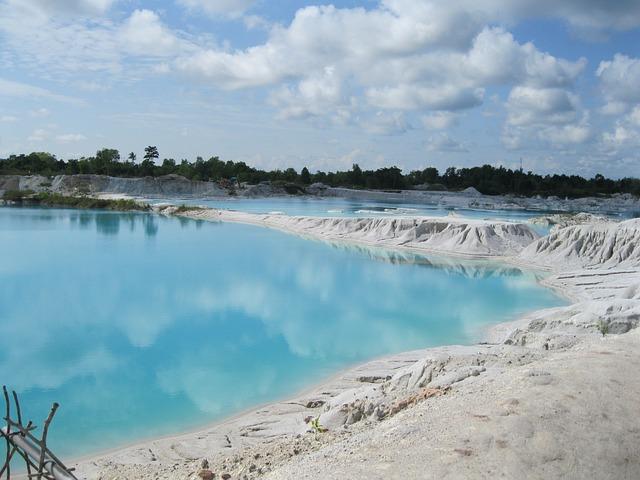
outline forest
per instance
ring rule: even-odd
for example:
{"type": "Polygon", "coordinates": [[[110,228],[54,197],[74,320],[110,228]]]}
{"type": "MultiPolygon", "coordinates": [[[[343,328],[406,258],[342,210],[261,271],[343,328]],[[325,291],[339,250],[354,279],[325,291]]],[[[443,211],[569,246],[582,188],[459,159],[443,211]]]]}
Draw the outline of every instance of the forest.
{"type": "Polygon", "coordinates": [[[443,173],[430,166],[405,173],[395,166],[363,171],[356,163],[347,171],[323,172],[310,172],[306,166],[299,171],[293,168],[266,171],[252,167],[243,162],[225,161],[216,156],[205,160],[200,156],[193,162],[184,159],[177,163],[174,159],[164,159],[160,163],[158,149],[154,146],[147,146],[143,160],[138,161],[134,152],[122,159],[118,150],[105,148],[96,152],[95,156],[64,160],[45,152],[15,155],[0,160],[0,175],[37,175],[52,176],[57,175],[94,174],[127,177],[159,176],[173,174],[181,175],[192,180],[247,183],[254,184],[266,181],[292,183],[303,185],[320,182],[330,186],[366,189],[396,190],[405,189],[450,190],[454,191],[472,187],[487,195],[511,194],[523,196],[540,196],[578,197],[619,193],[629,193],[640,197],[640,179],[635,178],[609,179],[599,174],[591,178],[562,174],[544,175],[488,165],[466,168],[449,167],[443,173]]]}

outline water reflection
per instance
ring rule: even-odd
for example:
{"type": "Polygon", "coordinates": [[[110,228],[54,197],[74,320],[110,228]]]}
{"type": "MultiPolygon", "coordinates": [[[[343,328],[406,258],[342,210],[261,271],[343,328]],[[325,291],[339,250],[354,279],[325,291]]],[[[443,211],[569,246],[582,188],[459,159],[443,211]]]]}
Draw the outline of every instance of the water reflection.
{"type": "Polygon", "coordinates": [[[19,221],[0,208],[0,252],[13,252],[0,261],[0,380],[17,389],[34,417],[45,416],[52,400],[60,401],[63,407],[52,438],[67,455],[111,446],[143,436],[179,430],[294,391],[347,365],[386,353],[446,343],[473,342],[483,325],[511,317],[521,311],[558,304],[558,299],[536,286],[532,274],[515,269],[453,261],[340,244],[328,245],[257,227],[180,220],[135,213],[23,210],[19,221]],[[39,231],[47,214],[47,232],[39,231]]]}
{"type": "Polygon", "coordinates": [[[495,276],[508,276],[517,277],[525,275],[523,270],[517,267],[506,265],[495,261],[484,259],[463,259],[455,257],[449,257],[414,253],[410,251],[393,250],[349,243],[324,240],[322,242],[338,250],[350,251],[366,256],[375,261],[381,261],[396,265],[407,264],[443,270],[451,274],[456,274],[471,278],[487,278],[495,276]]]}

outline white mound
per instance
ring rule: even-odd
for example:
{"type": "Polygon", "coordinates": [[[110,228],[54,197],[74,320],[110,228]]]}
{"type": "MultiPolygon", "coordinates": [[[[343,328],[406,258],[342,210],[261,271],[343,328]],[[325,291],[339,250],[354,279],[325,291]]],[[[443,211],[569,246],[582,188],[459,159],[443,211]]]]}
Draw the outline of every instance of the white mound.
{"type": "Polygon", "coordinates": [[[482,195],[483,194],[476,189],[477,188],[472,187],[468,187],[461,192],[463,195],[477,197],[481,197],[482,195]]]}
{"type": "Polygon", "coordinates": [[[519,258],[537,265],[555,268],[562,266],[563,269],[596,266],[608,268],[617,266],[626,267],[640,267],[640,219],[634,219],[619,223],[602,223],[573,226],[559,229],[533,243],[522,251],[519,258]]]}
{"type": "Polygon", "coordinates": [[[518,254],[521,250],[539,237],[528,225],[505,222],[492,222],[424,217],[420,218],[329,218],[303,217],[266,217],[261,220],[267,225],[296,233],[305,234],[327,239],[340,239],[379,245],[396,246],[461,255],[501,256],[518,254]]]}

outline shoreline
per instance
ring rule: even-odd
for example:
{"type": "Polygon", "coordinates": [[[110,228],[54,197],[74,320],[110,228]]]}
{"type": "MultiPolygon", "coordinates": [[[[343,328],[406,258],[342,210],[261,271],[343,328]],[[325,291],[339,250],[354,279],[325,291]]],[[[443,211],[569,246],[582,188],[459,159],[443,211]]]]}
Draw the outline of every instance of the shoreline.
{"type": "MultiPolygon", "coordinates": [[[[454,347],[470,348],[476,346],[488,345],[497,331],[504,326],[512,325],[533,314],[562,307],[550,307],[543,309],[538,309],[523,313],[515,314],[513,318],[496,323],[485,325],[480,329],[478,337],[471,344],[446,344],[387,354],[375,357],[362,361],[357,361],[322,379],[308,386],[279,398],[248,407],[237,412],[183,431],[161,435],[135,441],[119,446],[69,459],[67,464],[73,466],[90,462],[119,453],[126,450],[144,447],[155,441],[163,442],[181,439],[183,437],[192,437],[212,429],[218,429],[234,423],[256,412],[277,404],[295,403],[298,398],[312,396],[313,393],[333,385],[342,378],[366,368],[369,364],[391,363],[399,361],[406,356],[443,348],[454,347]]],[[[565,301],[567,307],[572,301],[563,290],[548,286],[543,287],[553,290],[554,294],[565,301]]],[[[503,260],[488,259],[497,264],[503,264],[503,260]]],[[[482,261],[486,258],[479,258],[474,260],[482,261]]],[[[537,284],[543,286],[541,282],[536,280],[537,284]]],[[[522,267],[529,271],[533,270],[522,267]]]]}
{"type": "Polygon", "coordinates": [[[640,334],[621,335],[637,327],[640,320],[640,255],[632,249],[640,237],[640,221],[604,222],[596,218],[588,218],[554,229],[545,237],[526,238],[518,243],[511,240],[524,234],[521,228],[502,230],[505,225],[524,225],[512,222],[469,219],[462,217],[419,217],[407,215],[388,218],[289,217],[282,215],[257,214],[202,208],[178,212],[175,205],[154,206],[152,213],[208,221],[226,221],[276,229],[291,234],[346,247],[352,246],[370,250],[373,257],[376,250],[438,257],[453,267],[475,262],[498,263],[545,274],[537,283],[567,300],[567,306],[529,312],[484,328],[482,342],[469,345],[447,345],[382,356],[350,366],[282,399],[264,403],[182,432],[149,438],[72,459],[68,464],[76,467],[80,478],[175,478],[176,473],[194,475],[202,458],[212,459],[218,471],[241,471],[251,467],[244,452],[254,452],[256,456],[274,455],[278,460],[236,478],[257,478],[281,468],[296,468],[320,450],[329,450],[370,428],[376,441],[377,431],[405,414],[405,408],[418,410],[423,405],[455,403],[455,396],[486,377],[491,381],[496,372],[508,371],[512,363],[544,364],[557,356],[592,348],[599,336],[599,319],[605,318],[612,330],[607,338],[619,343],[616,338],[640,339],[640,334]],[[305,416],[319,418],[322,425],[330,425],[329,434],[309,435],[305,416]],[[438,399],[415,401],[416,395],[427,390],[437,391],[438,399]],[[282,452],[292,446],[306,455],[298,459],[282,452]],[[595,247],[585,250],[581,238],[586,234],[595,247]],[[441,249],[429,248],[433,237],[445,247],[441,249]],[[465,240],[474,234],[481,242],[470,243],[465,240]],[[602,253],[605,244],[612,244],[611,252],[602,253]],[[497,362],[496,366],[476,367],[487,362],[497,362]],[[394,405],[405,405],[396,412],[394,405]]]}
{"type": "MultiPolygon", "coordinates": [[[[524,324],[534,318],[574,308],[584,300],[584,291],[580,293],[580,286],[558,283],[558,276],[550,266],[545,269],[538,264],[529,263],[514,255],[503,256],[466,254],[461,257],[470,260],[488,260],[492,262],[508,264],[528,270],[543,271],[548,274],[538,282],[569,302],[567,306],[530,312],[515,319],[490,326],[485,330],[485,340],[494,340],[492,344],[486,342],[465,346],[444,346],[399,353],[385,356],[351,366],[287,398],[252,407],[233,415],[188,431],[134,443],[130,445],[76,459],[74,463],[81,470],[87,471],[87,464],[92,464],[96,470],[123,467],[147,467],[158,461],[155,455],[169,444],[167,458],[162,463],[180,462],[173,444],[198,443],[195,438],[223,435],[221,431],[234,431],[242,436],[242,429],[252,425],[260,425],[270,418],[287,417],[300,417],[306,412],[320,418],[327,413],[336,413],[326,407],[331,400],[354,389],[354,378],[367,371],[374,380],[365,383],[376,385],[384,381],[388,382],[394,375],[416,363],[418,357],[432,355],[440,351],[462,352],[495,348],[503,349],[507,339],[518,334],[524,324]],[[315,397],[323,390],[328,390],[330,395],[314,408],[301,408],[304,399],[315,397]],[[156,460],[145,461],[143,449],[148,449],[156,460]],[[287,405],[301,407],[282,410],[287,405]]],[[[199,220],[236,222],[277,229],[292,234],[306,236],[319,240],[377,248],[408,251],[420,254],[434,254],[446,257],[453,256],[439,251],[362,241],[351,238],[324,238],[316,234],[306,235],[302,232],[268,224],[265,220],[272,217],[263,215],[242,214],[237,218],[238,212],[227,212],[221,215],[219,210],[205,209],[210,214],[205,219],[201,209],[188,212],[181,212],[180,216],[199,220]]],[[[234,448],[225,450],[225,446],[216,448],[215,441],[195,449],[191,463],[196,459],[209,456],[235,453],[239,450],[264,447],[279,441],[285,442],[293,435],[298,435],[308,427],[297,420],[298,424],[284,421],[279,431],[275,429],[265,437],[259,436],[236,447],[234,438],[234,448]]],[[[465,219],[438,217],[438,221],[487,225],[486,221],[469,222],[465,219]]],[[[156,213],[172,215],[171,207],[161,206],[156,213]]],[[[229,440],[230,433],[224,435],[229,440]]],[[[635,275],[636,271],[628,272],[635,275]]]]}

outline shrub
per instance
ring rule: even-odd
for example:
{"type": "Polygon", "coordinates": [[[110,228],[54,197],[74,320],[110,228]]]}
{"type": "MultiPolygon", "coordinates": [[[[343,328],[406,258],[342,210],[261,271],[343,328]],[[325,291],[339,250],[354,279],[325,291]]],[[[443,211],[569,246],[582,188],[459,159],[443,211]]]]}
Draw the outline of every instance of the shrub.
{"type": "Polygon", "coordinates": [[[2,199],[6,201],[13,201],[20,202],[24,199],[33,195],[35,191],[31,190],[8,190],[4,192],[2,199]]]}
{"type": "Polygon", "coordinates": [[[598,331],[602,334],[603,337],[607,334],[609,333],[609,323],[601,319],[598,322],[597,327],[598,331]]]}
{"type": "Polygon", "coordinates": [[[193,211],[198,211],[202,210],[202,208],[198,206],[194,206],[182,204],[182,205],[178,206],[175,212],[176,214],[185,213],[193,211]]]}

